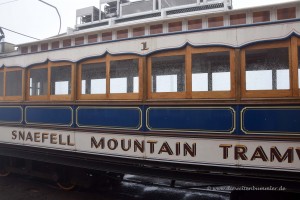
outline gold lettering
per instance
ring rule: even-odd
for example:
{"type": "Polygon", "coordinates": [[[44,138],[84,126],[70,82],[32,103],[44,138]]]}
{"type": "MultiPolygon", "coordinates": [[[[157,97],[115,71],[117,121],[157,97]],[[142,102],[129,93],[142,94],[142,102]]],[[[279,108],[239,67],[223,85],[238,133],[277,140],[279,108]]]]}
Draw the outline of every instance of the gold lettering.
{"type": "Polygon", "coordinates": [[[150,154],[153,154],[155,149],[154,150],[154,145],[158,142],[156,141],[155,141],[150,140],[146,142],[150,144],[150,154]]]}
{"type": "Polygon", "coordinates": [[[67,145],[70,146],[75,146],[75,143],[71,143],[71,136],[69,134],[67,137],[67,145]]]}
{"type": "Polygon", "coordinates": [[[48,140],[48,137],[49,133],[42,133],[42,143],[44,143],[47,138],[48,140]]]}
{"type": "Polygon", "coordinates": [[[125,144],[125,139],[122,139],[121,142],[121,147],[123,151],[128,151],[131,147],[131,139],[128,139],[128,146],[126,149],[125,144]]]}
{"type": "Polygon", "coordinates": [[[283,156],[281,154],[277,148],[278,147],[271,147],[270,152],[270,161],[273,162],[275,157],[279,161],[277,162],[282,162],[286,160],[287,159],[288,159],[288,163],[292,163],[294,158],[293,150],[295,150],[291,147],[289,147],[286,152],[285,152],[283,156]]]}
{"type": "Polygon", "coordinates": [[[66,145],[66,142],[63,142],[63,135],[61,134],[59,134],[59,144],[62,145],[66,145]]]}
{"type": "Polygon", "coordinates": [[[251,158],[251,160],[254,160],[259,158],[263,160],[264,161],[268,161],[268,158],[263,149],[260,145],[259,147],[257,147],[253,154],[251,158]]]}
{"type": "Polygon", "coordinates": [[[28,132],[26,137],[26,141],[29,140],[32,142],[33,142],[33,138],[31,132],[28,132]]]}
{"type": "Polygon", "coordinates": [[[158,154],[160,154],[164,152],[168,153],[169,155],[173,155],[173,151],[172,150],[167,142],[164,142],[159,151],[158,154]]]}
{"type": "Polygon", "coordinates": [[[102,137],[99,141],[98,143],[97,141],[94,136],[93,138],[92,136],[91,141],[91,148],[94,148],[95,146],[96,149],[100,147],[103,149],[104,149],[105,145],[105,138],[102,137]]]}
{"type": "Polygon", "coordinates": [[[50,136],[50,143],[53,144],[57,144],[57,134],[55,133],[51,133],[50,136]]]}
{"type": "Polygon", "coordinates": [[[108,140],[107,144],[109,149],[111,150],[115,150],[118,146],[118,141],[115,139],[111,139],[109,140],[108,140]]]}
{"type": "Polygon", "coordinates": [[[192,147],[187,143],[186,142],[183,146],[184,156],[186,156],[188,152],[190,155],[190,156],[195,157],[196,155],[196,143],[194,143],[193,142],[192,147]]]}
{"type": "Polygon", "coordinates": [[[40,140],[40,132],[35,132],[34,135],[34,141],[36,142],[40,142],[39,138],[40,140]]]}
{"type": "Polygon", "coordinates": [[[228,149],[233,147],[231,146],[233,145],[227,144],[220,144],[219,147],[222,148],[223,148],[223,159],[227,159],[228,157],[228,149]]]}
{"type": "Polygon", "coordinates": [[[134,140],[134,152],[138,151],[136,150],[139,149],[141,153],[144,153],[145,145],[144,146],[144,141],[141,142],[141,144],[138,140],[134,140]]]}
{"type": "Polygon", "coordinates": [[[17,132],[18,131],[14,130],[12,132],[12,140],[15,140],[17,137],[17,132]]]}
{"type": "Polygon", "coordinates": [[[248,160],[247,156],[245,154],[247,151],[247,147],[243,145],[237,145],[233,148],[235,148],[234,154],[235,160],[237,160],[241,158],[243,160],[248,160]]]}

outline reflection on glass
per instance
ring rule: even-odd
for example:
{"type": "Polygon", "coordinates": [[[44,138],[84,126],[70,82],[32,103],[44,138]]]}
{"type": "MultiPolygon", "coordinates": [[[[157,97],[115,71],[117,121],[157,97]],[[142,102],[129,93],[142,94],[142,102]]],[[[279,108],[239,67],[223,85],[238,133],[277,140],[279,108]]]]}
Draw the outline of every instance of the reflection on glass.
{"type": "Polygon", "coordinates": [[[181,92],[185,91],[185,56],[181,55],[179,56],[171,56],[152,58],[152,91],[155,92],[181,92]]]}
{"type": "Polygon", "coordinates": [[[47,95],[48,85],[48,69],[46,68],[44,69],[31,69],[30,72],[30,96],[34,96],[47,95]]]}
{"type": "Polygon", "coordinates": [[[246,90],[275,90],[290,89],[289,68],[289,61],[288,48],[276,48],[274,49],[252,50],[246,51],[246,90]]]}
{"type": "Polygon", "coordinates": [[[71,94],[71,66],[61,66],[59,67],[52,67],[51,70],[51,95],[66,95],[71,94]]]}
{"type": "Polygon", "coordinates": [[[6,96],[22,96],[22,71],[20,70],[16,71],[12,71],[6,72],[6,96]]]}
{"type": "Polygon", "coordinates": [[[192,91],[230,91],[230,87],[231,83],[230,78],[230,52],[215,52],[211,53],[192,54],[192,91]]]}
{"type": "Polygon", "coordinates": [[[139,89],[138,80],[139,80],[138,75],[138,59],[130,59],[126,60],[110,61],[110,93],[138,93],[139,89]]]}
{"type": "Polygon", "coordinates": [[[83,64],[82,67],[82,88],[81,93],[84,94],[105,94],[106,92],[106,64],[104,63],[95,63],[91,64],[83,64]]]}
{"type": "Polygon", "coordinates": [[[4,87],[4,72],[0,72],[0,96],[1,96],[5,95],[3,93],[4,89],[3,91],[4,87]]]}

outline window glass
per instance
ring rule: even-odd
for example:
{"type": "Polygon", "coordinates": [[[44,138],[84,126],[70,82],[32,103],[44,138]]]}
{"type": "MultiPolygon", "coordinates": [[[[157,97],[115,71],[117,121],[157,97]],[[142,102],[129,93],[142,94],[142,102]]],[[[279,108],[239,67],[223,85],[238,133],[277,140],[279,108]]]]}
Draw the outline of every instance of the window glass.
{"type": "Polygon", "coordinates": [[[96,34],[92,35],[89,35],[88,38],[88,43],[93,43],[97,42],[98,38],[98,35],[96,34]]]}
{"type": "Polygon", "coordinates": [[[201,29],[202,27],[202,19],[195,19],[193,20],[189,20],[188,23],[188,30],[201,29]]]}
{"type": "Polygon", "coordinates": [[[71,39],[65,39],[67,40],[63,40],[63,47],[67,47],[71,46],[71,39]]]}
{"type": "Polygon", "coordinates": [[[224,23],[223,16],[219,16],[221,17],[216,17],[208,18],[208,26],[209,28],[218,27],[224,26],[224,23]]]}
{"type": "Polygon", "coordinates": [[[82,81],[81,79],[82,87],[81,93],[84,94],[105,94],[106,92],[106,64],[104,63],[95,63],[91,64],[83,64],[82,67],[82,81]]]}
{"type": "Polygon", "coordinates": [[[48,87],[48,69],[46,68],[42,68],[44,69],[31,69],[30,72],[30,96],[34,96],[47,95],[48,87]]]}
{"type": "Polygon", "coordinates": [[[240,14],[230,15],[230,25],[235,25],[246,24],[246,14],[244,13],[242,14],[240,14]]]}
{"type": "Polygon", "coordinates": [[[163,33],[163,25],[162,24],[159,24],[155,25],[151,25],[150,28],[150,34],[153,35],[151,34],[156,34],[163,33]]]}
{"type": "Polygon", "coordinates": [[[152,91],[155,92],[181,92],[185,91],[185,56],[181,55],[179,56],[171,56],[152,58],[152,91]]]}
{"type": "Polygon", "coordinates": [[[136,37],[145,35],[145,27],[136,27],[138,28],[133,28],[133,37],[136,37]]]}
{"type": "Polygon", "coordinates": [[[270,21],[270,11],[260,11],[258,12],[254,12],[253,15],[253,23],[264,22],[270,21]]]}
{"type": "Polygon", "coordinates": [[[138,90],[139,86],[138,69],[138,63],[139,63],[138,59],[130,59],[126,60],[112,61],[110,63],[110,93],[138,93],[139,89],[138,90]]]}
{"type": "Polygon", "coordinates": [[[59,67],[52,67],[51,70],[51,95],[66,95],[71,94],[71,66],[61,66],[59,67]]]}
{"type": "Polygon", "coordinates": [[[28,47],[21,47],[21,53],[24,54],[28,53],[28,47]]]}
{"type": "Polygon", "coordinates": [[[16,71],[10,71],[6,72],[6,96],[22,96],[22,71],[20,70],[16,71]]]}
{"type": "Polygon", "coordinates": [[[102,41],[107,41],[112,40],[112,32],[105,32],[107,33],[102,33],[102,41]]]}
{"type": "Polygon", "coordinates": [[[117,39],[121,39],[128,38],[128,31],[126,28],[125,30],[121,30],[117,31],[117,39]]]}
{"type": "Polygon", "coordinates": [[[38,50],[38,45],[32,45],[31,48],[31,53],[37,52],[38,50]]]}
{"type": "Polygon", "coordinates": [[[181,21],[179,22],[173,22],[168,24],[168,32],[171,32],[182,31],[182,22],[181,21]]]}
{"type": "Polygon", "coordinates": [[[246,90],[273,90],[290,89],[289,68],[289,57],[288,48],[276,48],[274,49],[250,50],[246,51],[246,90]]]}
{"type": "Polygon", "coordinates": [[[286,8],[278,9],[277,12],[277,18],[278,20],[291,19],[296,18],[296,7],[292,7],[290,8],[286,8]]]}
{"type": "Polygon", "coordinates": [[[75,38],[75,45],[80,45],[84,44],[84,37],[77,37],[79,38],[75,38]]]}
{"type": "Polygon", "coordinates": [[[48,43],[45,43],[41,44],[41,50],[44,51],[48,50],[48,43]]]}
{"type": "Polygon", "coordinates": [[[56,41],[51,43],[51,48],[54,49],[58,49],[59,47],[59,41],[56,41]]]}
{"type": "Polygon", "coordinates": [[[230,87],[231,83],[230,78],[230,52],[215,52],[211,53],[192,54],[192,91],[230,91],[230,87]]]}
{"type": "Polygon", "coordinates": [[[0,96],[3,96],[4,95],[4,91],[3,93],[4,89],[3,91],[4,87],[4,72],[0,72],[0,96]]]}

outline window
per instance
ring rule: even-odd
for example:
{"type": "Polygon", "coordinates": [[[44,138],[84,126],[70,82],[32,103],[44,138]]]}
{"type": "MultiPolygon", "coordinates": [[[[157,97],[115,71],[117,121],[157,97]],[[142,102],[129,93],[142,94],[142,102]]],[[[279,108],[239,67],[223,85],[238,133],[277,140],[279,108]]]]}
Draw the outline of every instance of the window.
{"type": "Polygon", "coordinates": [[[101,63],[82,64],[81,71],[81,94],[105,94],[106,92],[106,66],[105,61],[101,63]]]}
{"type": "Polygon", "coordinates": [[[37,52],[38,50],[38,45],[32,45],[31,48],[31,53],[37,52]]]}
{"type": "Polygon", "coordinates": [[[72,68],[69,64],[68,66],[63,66],[51,67],[51,95],[70,95],[72,86],[71,83],[71,74],[72,68]]]}
{"type": "Polygon", "coordinates": [[[51,49],[58,49],[59,47],[59,41],[54,41],[56,42],[52,42],[51,45],[51,49]]]}
{"type": "Polygon", "coordinates": [[[104,32],[106,33],[102,33],[102,41],[108,41],[112,40],[112,32],[104,32]]]}
{"type": "Polygon", "coordinates": [[[189,20],[188,23],[188,30],[202,29],[202,19],[196,19],[192,20],[189,20]]]}
{"type": "Polygon", "coordinates": [[[208,18],[208,27],[211,28],[224,26],[223,17],[224,16],[218,16],[220,17],[216,17],[208,18]]]}
{"type": "Polygon", "coordinates": [[[40,96],[47,95],[48,93],[48,69],[46,68],[43,68],[39,69],[30,69],[29,74],[30,72],[29,87],[29,95],[32,96],[40,96]]]}
{"type": "Polygon", "coordinates": [[[246,90],[286,90],[290,89],[289,62],[289,50],[287,47],[285,48],[261,49],[247,50],[245,54],[246,56],[246,90]]]}
{"type": "Polygon", "coordinates": [[[63,47],[70,47],[71,45],[71,39],[65,39],[67,40],[63,40],[63,47]]]}
{"type": "Polygon", "coordinates": [[[80,45],[84,44],[84,37],[77,37],[79,38],[75,38],[75,45],[80,45]]]}
{"type": "Polygon", "coordinates": [[[28,47],[21,47],[21,53],[23,54],[27,54],[28,52],[28,47]]]}
{"type": "Polygon", "coordinates": [[[93,43],[97,42],[98,38],[98,35],[96,34],[92,35],[89,35],[88,38],[88,43],[93,43]]]}
{"type": "Polygon", "coordinates": [[[182,31],[182,22],[171,22],[173,23],[169,23],[168,26],[168,32],[173,32],[182,31]]]}
{"type": "Polygon", "coordinates": [[[192,92],[203,91],[230,91],[231,87],[230,64],[230,52],[213,52],[209,53],[192,54],[192,92]]]}
{"type": "Polygon", "coordinates": [[[267,22],[270,21],[270,11],[260,11],[258,12],[253,12],[253,23],[263,22],[267,22]]]}
{"type": "Polygon", "coordinates": [[[125,30],[121,30],[117,31],[117,39],[121,39],[128,38],[128,31],[126,28],[125,30]]]}
{"type": "Polygon", "coordinates": [[[153,35],[151,34],[156,34],[163,33],[163,25],[162,24],[159,24],[155,25],[151,25],[150,28],[150,34],[153,35]]]}
{"type": "Polygon", "coordinates": [[[136,27],[138,28],[133,28],[133,37],[136,37],[145,35],[145,28],[143,27],[136,27]]]}
{"type": "Polygon", "coordinates": [[[129,59],[125,60],[119,60],[111,61],[110,64],[110,92],[111,94],[118,93],[139,93],[139,60],[137,59],[129,59]]]}
{"type": "Polygon", "coordinates": [[[2,70],[0,73],[0,96],[4,96],[4,73],[2,70]]]}
{"type": "Polygon", "coordinates": [[[14,71],[6,71],[6,96],[22,96],[22,70],[16,70],[14,71]]]}
{"type": "Polygon", "coordinates": [[[230,25],[235,25],[246,24],[246,14],[244,13],[242,14],[240,14],[230,15],[230,25]]]}
{"type": "Polygon", "coordinates": [[[277,18],[278,20],[291,19],[296,18],[296,8],[294,7],[290,7],[292,8],[286,8],[278,9],[277,12],[277,18]]]}
{"type": "Polygon", "coordinates": [[[45,43],[41,44],[41,51],[47,51],[48,49],[48,43],[45,43]]]}
{"type": "Polygon", "coordinates": [[[185,90],[185,56],[183,55],[177,55],[175,56],[153,57],[151,61],[152,61],[152,92],[184,92],[185,90]]]}

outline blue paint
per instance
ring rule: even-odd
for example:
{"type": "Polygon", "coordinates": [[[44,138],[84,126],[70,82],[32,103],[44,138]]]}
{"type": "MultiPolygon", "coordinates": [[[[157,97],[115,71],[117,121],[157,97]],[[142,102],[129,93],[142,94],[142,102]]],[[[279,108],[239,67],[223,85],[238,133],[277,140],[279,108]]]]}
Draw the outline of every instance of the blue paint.
{"type": "Polygon", "coordinates": [[[131,108],[121,107],[123,108],[115,107],[79,107],[77,110],[77,125],[80,127],[102,128],[115,129],[123,129],[136,130],[140,129],[142,121],[141,116],[141,112],[138,107],[136,108],[131,108]]]}
{"type": "Polygon", "coordinates": [[[243,120],[243,128],[246,132],[255,133],[300,133],[300,108],[278,108],[247,108],[242,112],[243,120]]]}
{"type": "Polygon", "coordinates": [[[202,132],[206,133],[213,132],[224,132],[229,133],[233,131],[235,127],[234,116],[233,110],[228,108],[167,108],[150,108],[147,113],[148,117],[148,127],[152,130],[191,131],[202,132]]]}
{"type": "Polygon", "coordinates": [[[2,106],[4,107],[0,107],[0,123],[4,124],[7,123],[22,123],[23,120],[22,109],[21,107],[7,106],[2,106]]]}
{"type": "Polygon", "coordinates": [[[71,126],[72,124],[72,115],[73,113],[71,108],[67,106],[36,106],[38,107],[31,106],[27,106],[25,110],[25,120],[27,124],[51,125],[67,126],[71,126]]]}

